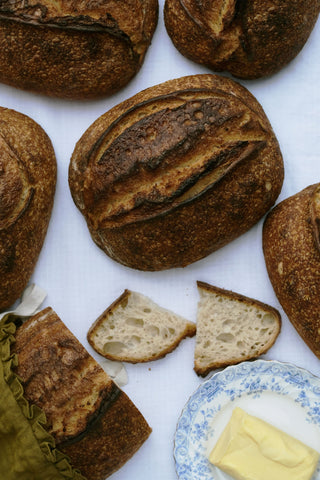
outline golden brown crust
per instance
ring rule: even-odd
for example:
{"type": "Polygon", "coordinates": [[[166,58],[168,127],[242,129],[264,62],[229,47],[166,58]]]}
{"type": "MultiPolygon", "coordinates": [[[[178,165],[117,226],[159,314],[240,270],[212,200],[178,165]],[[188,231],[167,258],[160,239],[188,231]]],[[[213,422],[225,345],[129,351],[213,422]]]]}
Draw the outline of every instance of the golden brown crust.
{"type": "Polygon", "coordinates": [[[275,73],[292,60],[300,51],[306,42],[317,20],[320,9],[320,2],[311,0],[276,0],[256,0],[252,1],[218,0],[211,1],[185,0],[166,0],[164,10],[165,23],[168,33],[176,47],[183,55],[198,63],[204,64],[215,71],[227,71],[240,78],[257,78],[275,73]]]}
{"type": "Polygon", "coordinates": [[[128,266],[143,270],[155,270],[183,266],[200,259],[234,239],[255,224],[273,204],[281,189],[283,178],[283,165],[280,149],[271,127],[259,103],[246,89],[229,79],[212,75],[195,75],[166,82],[143,91],[112,109],[98,119],[84,134],[77,144],[72,157],[69,170],[69,184],[74,201],[85,217],[93,239],[110,257],[128,266]]]}
{"type": "Polygon", "coordinates": [[[0,273],[1,280],[0,297],[0,310],[10,307],[20,296],[31,276],[43,244],[52,210],[56,181],[56,159],[50,139],[39,125],[27,116],[12,110],[0,108],[0,144],[1,148],[0,173],[0,273]]]}
{"type": "Polygon", "coordinates": [[[61,321],[55,312],[50,308],[46,308],[18,328],[13,352],[17,354],[19,363],[16,371],[23,383],[25,397],[32,403],[43,409],[47,418],[47,429],[53,436],[59,449],[70,457],[72,465],[76,468],[89,480],[103,480],[124,464],[138,449],[148,437],[151,430],[142,415],[130,400],[115,384],[61,321]]]}
{"type": "Polygon", "coordinates": [[[319,218],[319,184],[309,186],[300,192],[284,200],[271,211],[265,221],[263,232],[263,247],[266,264],[269,276],[275,292],[287,316],[302,338],[316,356],[320,359],[320,306],[319,302],[320,292],[320,252],[318,242],[318,234],[319,218]]]}
{"type": "Polygon", "coordinates": [[[158,0],[129,0],[123,3],[113,0],[91,2],[87,0],[76,1],[72,0],[56,2],[30,0],[23,2],[1,1],[0,12],[0,81],[16,87],[52,96],[74,99],[82,99],[110,95],[127,84],[140,68],[152,38],[158,20],[158,0]]]}

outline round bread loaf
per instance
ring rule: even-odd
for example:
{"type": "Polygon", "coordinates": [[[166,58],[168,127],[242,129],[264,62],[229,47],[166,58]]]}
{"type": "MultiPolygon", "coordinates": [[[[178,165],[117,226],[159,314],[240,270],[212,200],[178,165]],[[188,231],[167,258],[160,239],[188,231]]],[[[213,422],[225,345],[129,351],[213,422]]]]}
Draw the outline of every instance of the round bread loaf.
{"type": "Polygon", "coordinates": [[[75,99],[89,98],[112,94],[127,84],[140,69],[155,29],[158,17],[158,0],[127,0],[123,2],[115,0],[79,1],[69,0],[65,1],[31,0],[20,2],[7,0],[0,2],[0,82],[20,88],[54,96],[75,99]]]}
{"type": "Polygon", "coordinates": [[[16,111],[0,107],[1,120],[0,125],[0,143],[1,147],[0,170],[0,311],[9,307],[19,298],[26,286],[34,269],[44,241],[53,205],[56,181],[56,159],[51,142],[44,130],[32,119],[16,111]]]}
{"type": "Polygon", "coordinates": [[[69,169],[69,184],[74,201],[85,217],[93,239],[110,257],[127,266],[143,270],[157,270],[185,266],[213,252],[249,229],[269,210],[278,196],[283,182],[283,163],[279,146],[268,120],[257,100],[243,87],[229,79],[209,74],[185,77],[169,81],[145,90],[115,107],[95,121],[78,142],[72,156],[69,169]]]}
{"type": "Polygon", "coordinates": [[[289,319],[302,338],[316,356],[320,358],[320,240],[320,183],[308,187],[278,204],[268,215],[264,224],[263,233],[263,245],[264,255],[269,276],[277,297],[289,319]]]}
{"type": "Polygon", "coordinates": [[[300,51],[306,42],[314,26],[320,12],[320,0],[240,0],[217,0],[211,1],[205,0],[201,2],[194,0],[166,0],[164,10],[165,22],[168,33],[177,49],[186,57],[198,63],[203,64],[216,71],[228,71],[236,77],[250,79],[269,75],[275,73],[292,60],[300,51]]]}

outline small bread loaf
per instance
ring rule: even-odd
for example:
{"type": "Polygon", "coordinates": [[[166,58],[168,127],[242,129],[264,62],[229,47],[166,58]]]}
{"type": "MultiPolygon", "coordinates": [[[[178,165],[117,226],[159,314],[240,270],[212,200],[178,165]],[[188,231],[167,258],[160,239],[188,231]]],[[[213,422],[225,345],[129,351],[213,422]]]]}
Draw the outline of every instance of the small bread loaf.
{"type": "Polygon", "coordinates": [[[306,42],[317,20],[320,9],[320,0],[253,0],[249,1],[223,0],[206,1],[188,0],[166,0],[164,11],[165,22],[168,33],[177,49],[186,57],[198,63],[203,64],[216,71],[227,71],[239,78],[253,79],[273,74],[290,62],[300,51],[306,42]]]}
{"type": "Polygon", "coordinates": [[[35,266],[45,238],[53,204],[56,181],[56,161],[54,151],[50,140],[41,127],[30,118],[16,111],[0,107],[0,140],[1,148],[0,173],[0,311],[9,307],[19,298],[27,284],[35,266]]]}
{"type": "Polygon", "coordinates": [[[139,70],[151,41],[158,20],[158,0],[128,0],[124,1],[112,0],[81,1],[71,0],[66,1],[28,0],[21,2],[7,0],[0,2],[0,82],[24,89],[48,95],[72,99],[83,99],[112,94],[127,84],[139,70]]]}
{"type": "Polygon", "coordinates": [[[163,357],[176,348],[183,338],[195,336],[196,330],[196,325],[190,322],[168,310],[161,307],[155,303],[149,298],[136,292],[125,290],[123,294],[99,317],[89,330],[87,337],[90,344],[98,353],[109,359],[134,363],[152,361],[163,357]]]}
{"type": "Polygon", "coordinates": [[[283,180],[283,163],[278,143],[268,120],[257,100],[242,86],[227,78],[209,74],[183,77],[146,89],[115,107],[97,119],[78,141],[72,156],[69,169],[69,184],[74,201],[84,216],[93,239],[111,258],[127,266],[142,270],[158,270],[185,266],[208,255],[248,230],[271,208],[280,192],[283,180]]]}
{"type": "Polygon", "coordinates": [[[270,212],[265,221],[263,231],[263,248],[266,265],[271,282],[279,301],[292,324],[305,342],[320,360],[320,240],[320,184],[314,184],[281,202],[270,212]]]}
{"type": "Polygon", "coordinates": [[[29,402],[38,406],[45,412],[47,419],[47,429],[54,438],[58,449],[69,457],[74,468],[78,469],[87,480],[103,480],[121,467],[140,447],[150,434],[151,430],[144,418],[128,397],[116,385],[67,328],[51,308],[47,308],[34,316],[18,328],[13,353],[18,354],[18,366],[16,371],[23,383],[24,395],[29,402]]]}
{"type": "Polygon", "coordinates": [[[274,343],[280,332],[281,326],[281,317],[279,312],[270,306],[248,297],[201,282],[197,282],[200,296],[197,318],[197,330],[194,363],[194,371],[201,376],[205,376],[212,370],[255,358],[267,352],[274,343]]]}

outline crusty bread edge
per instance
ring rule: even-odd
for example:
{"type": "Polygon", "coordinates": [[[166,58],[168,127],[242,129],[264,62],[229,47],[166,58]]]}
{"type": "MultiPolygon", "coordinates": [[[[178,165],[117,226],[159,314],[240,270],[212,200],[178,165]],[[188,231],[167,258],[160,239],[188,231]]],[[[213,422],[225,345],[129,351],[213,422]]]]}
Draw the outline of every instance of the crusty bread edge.
{"type": "Polygon", "coordinates": [[[278,329],[276,333],[264,347],[260,349],[259,353],[253,356],[249,355],[248,356],[234,359],[229,362],[214,362],[214,361],[205,368],[201,367],[197,364],[196,359],[194,361],[194,370],[198,376],[204,377],[208,375],[212,370],[226,367],[230,365],[234,365],[244,361],[254,360],[261,355],[267,352],[274,344],[281,331],[282,322],[280,312],[275,308],[260,301],[235,292],[211,285],[205,282],[197,281],[198,290],[204,290],[210,293],[216,293],[228,297],[232,300],[236,300],[249,305],[258,307],[275,315],[278,325],[278,329]]]}

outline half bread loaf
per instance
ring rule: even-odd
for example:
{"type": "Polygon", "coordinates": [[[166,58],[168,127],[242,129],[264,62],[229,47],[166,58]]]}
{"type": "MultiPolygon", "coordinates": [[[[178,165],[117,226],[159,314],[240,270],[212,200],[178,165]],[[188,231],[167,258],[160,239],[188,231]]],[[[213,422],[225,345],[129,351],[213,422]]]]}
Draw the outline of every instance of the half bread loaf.
{"type": "Polygon", "coordinates": [[[87,480],[103,480],[123,465],[138,449],[150,434],[151,430],[142,415],[123,391],[122,392],[67,328],[51,308],[47,308],[34,316],[17,329],[14,351],[18,356],[18,365],[16,372],[22,380],[26,399],[41,408],[46,414],[48,431],[54,437],[57,448],[70,458],[72,466],[80,471],[87,480]]]}
{"type": "Polygon", "coordinates": [[[274,343],[281,330],[281,318],[279,312],[270,306],[248,297],[201,282],[197,282],[200,298],[197,319],[197,332],[195,350],[194,369],[198,375],[205,376],[212,370],[255,358],[267,352],[274,343]]]}
{"type": "Polygon", "coordinates": [[[87,337],[89,342],[95,350],[106,358],[134,363],[152,361],[163,357],[177,347],[183,338],[195,336],[197,326],[174,313],[161,307],[145,296],[133,291],[125,290],[123,294],[100,316],[89,330],[87,337]]]}

